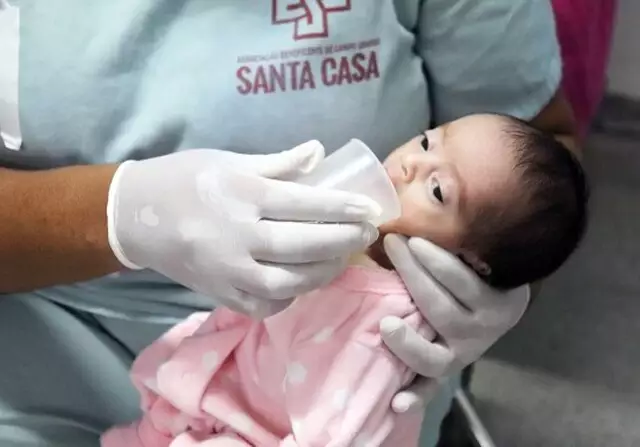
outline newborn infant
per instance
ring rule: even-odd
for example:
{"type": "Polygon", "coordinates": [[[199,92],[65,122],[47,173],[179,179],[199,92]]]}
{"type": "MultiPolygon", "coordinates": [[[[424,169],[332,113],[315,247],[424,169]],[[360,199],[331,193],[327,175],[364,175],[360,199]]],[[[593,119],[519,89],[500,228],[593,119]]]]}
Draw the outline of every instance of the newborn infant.
{"type": "MultiPolygon", "coordinates": [[[[379,332],[379,321],[386,316],[398,316],[427,337],[435,337],[415,307],[400,278],[393,272],[379,241],[364,255],[356,257],[346,271],[330,285],[297,298],[289,308],[261,322],[226,309],[194,315],[176,326],[140,354],[132,368],[132,380],[142,396],[143,418],[128,427],[113,428],[102,436],[105,447],[270,446],[346,447],[417,446],[422,415],[394,414],[390,407],[392,396],[413,379],[413,373],[384,347],[379,332]]],[[[510,288],[541,279],[556,270],[576,247],[585,229],[587,190],[581,167],[569,151],[553,138],[515,119],[496,115],[472,115],[430,130],[395,150],[384,163],[402,204],[402,217],[381,227],[381,235],[391,232],[426,238],[457,256],[493,287],[510,288]]]]}

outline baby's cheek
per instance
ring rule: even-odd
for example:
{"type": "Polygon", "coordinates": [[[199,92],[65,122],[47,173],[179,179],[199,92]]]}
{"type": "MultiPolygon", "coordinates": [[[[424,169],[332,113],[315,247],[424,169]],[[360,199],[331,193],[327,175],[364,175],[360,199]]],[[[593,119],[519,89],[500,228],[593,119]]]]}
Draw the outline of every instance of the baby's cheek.
{"type": "Polygon", "coordinates": [[[400,234],[409,237],[416,237],[425,239],[438,246],[452,253],[457,253],[460,248],[460,236],[456,225],[439,216],[419,215],[404,215],[400,218],[387,224],[381,225],[380,230],[381,236],[391,233],[400,234]]]}
{"type": "Polygon", "coordinates": [[[410,215],[415,214],[415,207],[411,200],[401,190],[398,192],[401,208],[401,215],[396,219],[385,223],[379,226],[379,230],[381,234],[397,233],[402,234],[406,234],[405,232],[412,221],[416,222],[416,219],[410,215]]]}
{"type": "Polygon", "coordinates": [[[410,237],[429,237],[432,233],[428,231],[429,223],[426,221],[430,218],[423,213],[416,212],[415,210],[404,208],[402,214],[399,218],[385,224],[381,225],[379,229],[381,234],[395,233],[404,235],[410,237]]]}

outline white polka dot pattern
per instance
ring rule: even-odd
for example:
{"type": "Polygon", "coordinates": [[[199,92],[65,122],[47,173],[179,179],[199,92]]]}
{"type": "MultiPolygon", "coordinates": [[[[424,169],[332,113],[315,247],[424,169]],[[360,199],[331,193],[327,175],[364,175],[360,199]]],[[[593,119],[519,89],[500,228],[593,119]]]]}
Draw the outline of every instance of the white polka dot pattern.
{"type": "Polygon", "coordinates": [[[293,362],[287,367],[286,380],[288,384],[295,385],[303,384],[305,382],[307,375],[307,369],[301,363],[297,362],[293,362]]]}
{"type": "Polygon", "coordinates": [[[342,388],[335,391],[332,397],[332,404],[336,410],[342,410],[346,408],[349,398],[349,392],[346,388],[342,388]]]}
{"type": "Polygon", "coordinates": [[[325,343],[326,342],[330,340],[333,335],[334,331],[334,327],[326,327],[317,332],[313,338],[313,342],[317,344],[325,343]]]}
{"type": "Polygon", "coordinates": [[[136,212],[136,220],[142,224],[151,227],[157,227],[160,223],[160,219],[152,206],[145,206],[136,212]]]}
{"type": "Polygon", "coordinates": [[[203,355],[202,360],[202,367],[208,372],[213,372],[219,367],[220,357],[217,351],[209,351],[203,355]]]}

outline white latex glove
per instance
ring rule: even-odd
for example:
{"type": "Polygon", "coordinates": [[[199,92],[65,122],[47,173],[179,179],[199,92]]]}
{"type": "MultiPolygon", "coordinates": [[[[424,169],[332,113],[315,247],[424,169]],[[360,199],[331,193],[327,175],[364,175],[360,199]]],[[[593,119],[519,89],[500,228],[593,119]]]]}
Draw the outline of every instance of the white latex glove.
{"type": "Polygon", "coordinates": [[[405,324],[401,319],[393,317],[384,318],[380,324],[383,339],[392,352],[420,376],[407,390],[402,391],[395,396],[391,406],[399,413],[412,409],[421,408],[437,391],[438,381],[448,374],[459,371],[476,360],[520,320],[529,303],[530,293],[528,286],[505,292],[499,292],[488,286],[472,271],[453,255],[423,239],[417,238],[408,239],[397,235],[387,235],[384,241],[385,251],[405,283],[418,309],[436,333],[423,336],[405,324]],[[434,342],[432,335],[439,336],[434,342]]]}
{"type": "Polygon", "coordinates": [[[380,210],[376,204],[366,197],[315,188],[281,180],[311,171],[325,155],[320,142],[312,141],[286,152],[270,155],[249,155],[213,150],[190,150],[152,159],[125,163],[116,172],[110,188],[107,214],[110,243],[113,252],[124,266],[133,269],[148,268],[215,300],[221,305],[258,317],[265,317],[284,309],[295,296],[327,284],[342,271],[350,254],[362,251],[377,238],[377,230],[365,221],[380,210]]]}

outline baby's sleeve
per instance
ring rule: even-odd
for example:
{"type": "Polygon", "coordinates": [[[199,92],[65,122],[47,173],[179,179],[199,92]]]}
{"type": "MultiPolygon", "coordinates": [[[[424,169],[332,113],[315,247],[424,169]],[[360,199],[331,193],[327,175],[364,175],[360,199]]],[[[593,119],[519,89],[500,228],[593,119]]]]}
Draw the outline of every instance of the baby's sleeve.
{"type": "Polygon", "coordinates": [[[420,421],[407,421],[411,416],[397,415],[391,409],[391,400],[398,390],[412,379],[411,372],[383,346],[378,333],[361,333],[354,339],[326,341],[326,346],[299,345],[294,350],[283,385],[287,408],[291,421],[292,432],[280,443],[282,447],[302,446],[307,447],[353,447],[364,446],[371,447],[391,445],[386,442],[392,434],[396,444],[399,430],[409,424],[403,436],[403,445],[417,445],[420,421]],[[405,443],[405,435],[410,439],[405,443]]]}
{"type": "Polygon", "coordinates": [[[132,382],[141,396],[141,406],[144,411],[148,410],[158,398],[158,385],[156,380],[159,368],[174,355],[183,341],[194,334],[207,320],[211,318],[211,314],[207,313],[194,313],[184,320],[173,326],[160,337],[140,352],[133,363],[130,374],[132,382]]]}
{"type": "Polygon", "coordinates": [[[134,362],[131,371],[131,379],[141,396],[141,406],[143,411],[148,411],[159,399],[169,400],[179,409],[192,415],[199,413],[198,405],[201,396],[210,380],[224,364],[226,360],[241,341],[251,325],[251,320],[247,317],[233,312],[227,309],[218,309],[211,313],[196,313],[174,326],[140,353],[134,362]]]}

